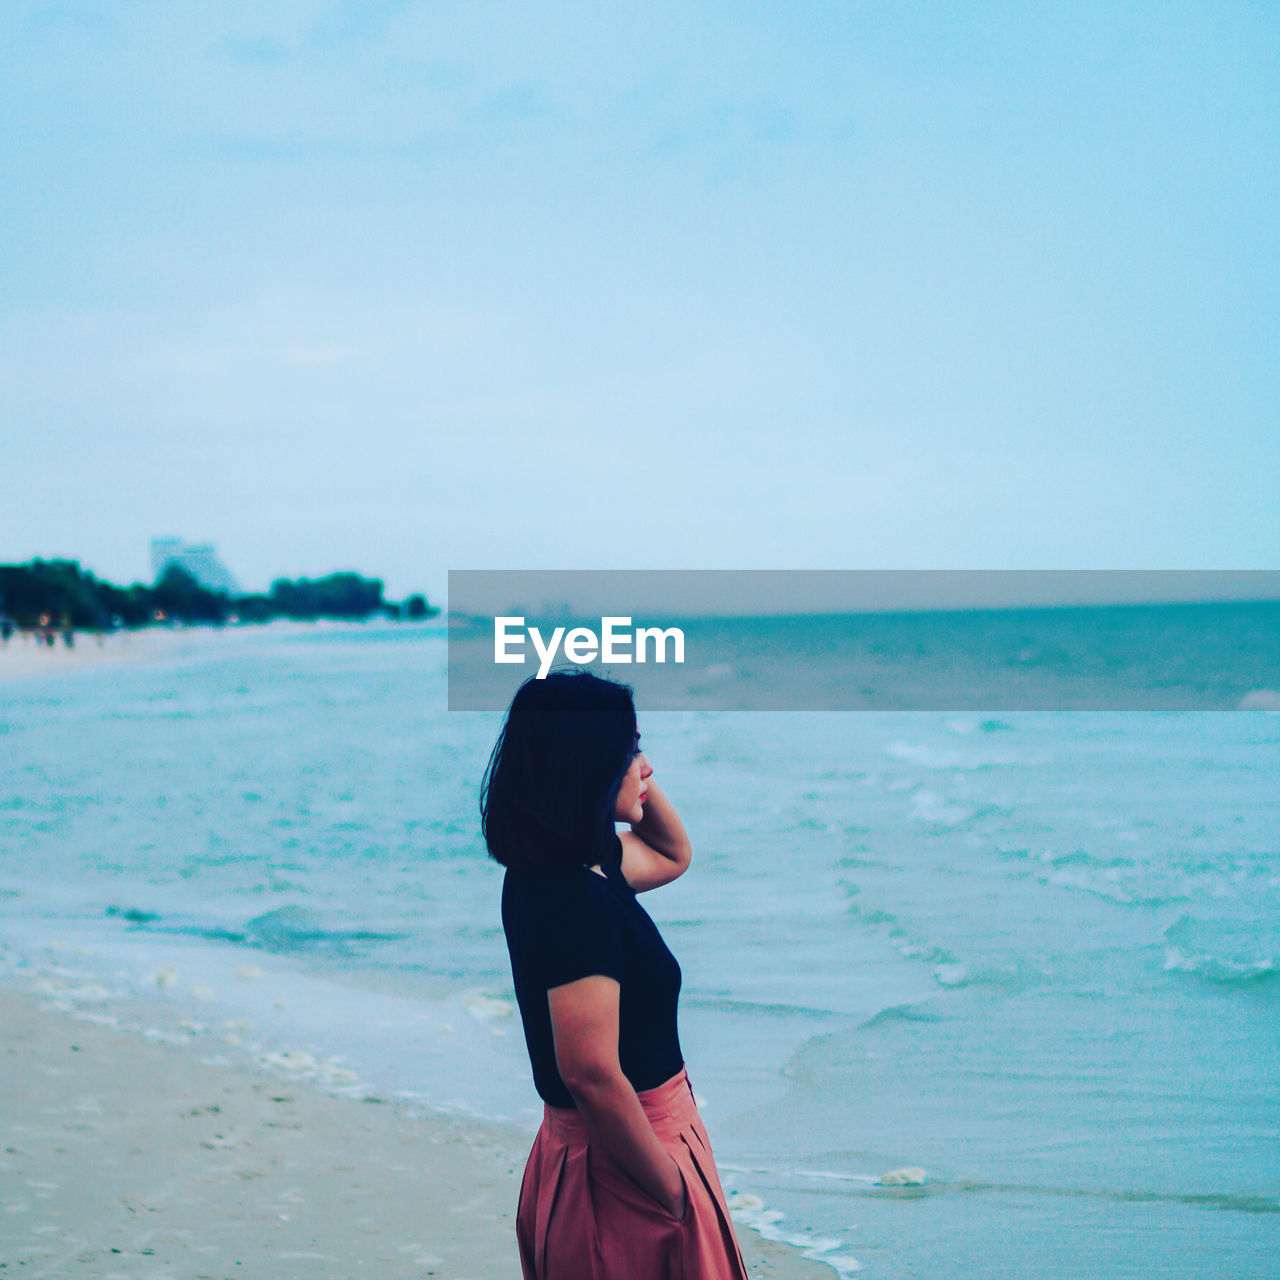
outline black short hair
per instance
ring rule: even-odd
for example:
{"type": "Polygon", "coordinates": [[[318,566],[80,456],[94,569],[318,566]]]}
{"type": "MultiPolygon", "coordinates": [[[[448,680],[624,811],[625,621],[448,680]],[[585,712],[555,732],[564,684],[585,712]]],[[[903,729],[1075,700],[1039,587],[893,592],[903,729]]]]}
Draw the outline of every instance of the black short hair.
{"type": "Polygon", "coordinates": [[[608,854],[615,836],[614,814],[618,789],[638,749],[636,713],[630,686],[582,672],[553,672],[543,679],[530,678],[515,694],[487,766],[480,791],[481,826],[489,853],[500,864],[522,871],[549,874],[597,864],[608,854]]]}

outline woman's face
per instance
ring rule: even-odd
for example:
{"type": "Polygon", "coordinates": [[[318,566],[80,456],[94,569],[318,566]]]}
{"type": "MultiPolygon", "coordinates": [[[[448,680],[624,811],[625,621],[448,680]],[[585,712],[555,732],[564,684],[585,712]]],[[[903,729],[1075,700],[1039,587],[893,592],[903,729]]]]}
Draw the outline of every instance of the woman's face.
{"type": "Polygon", "coordinates": [[[637,823],[643,818],[643,807],[647,790],[647,781],[653,771],[643,754],[638,752],[632,760],[619,788],[615,812],[616,821],[637,823]]]}

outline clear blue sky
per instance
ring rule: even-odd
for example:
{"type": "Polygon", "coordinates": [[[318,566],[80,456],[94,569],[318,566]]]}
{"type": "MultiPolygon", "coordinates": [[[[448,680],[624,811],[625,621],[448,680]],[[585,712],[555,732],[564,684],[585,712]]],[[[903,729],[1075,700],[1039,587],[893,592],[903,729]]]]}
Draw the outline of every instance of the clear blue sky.
{"type": "Polygon", "coordinates": [[[271,3],[7,3],[0,27],[0,560],[73,555],[108,578],[144,577],[153,533],[214,541],[245,585],[351,567],[440,596],[448,568],[1280,568],[1280,253],[1280,24],[1273,4],[723,4],[271,3]]]}

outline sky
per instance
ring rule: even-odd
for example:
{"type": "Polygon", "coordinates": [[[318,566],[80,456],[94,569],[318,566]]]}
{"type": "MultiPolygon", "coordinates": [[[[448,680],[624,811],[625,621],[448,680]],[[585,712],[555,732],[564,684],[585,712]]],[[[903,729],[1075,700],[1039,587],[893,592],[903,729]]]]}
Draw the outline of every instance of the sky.
{"type": "Polygon", "coordinates": [[[1273,5],[1232,3],[863,3],[427,4],[400,0],[102,4],[7,1],[0,31],[0,562],[66,556],[113,580],[147,579],[151,536],[213,542],[244,587],[349,568],[385,579],[389,594],[444,595],[448,569],[1280,569],[1280,253],[1280,28],[1273,5]]]}

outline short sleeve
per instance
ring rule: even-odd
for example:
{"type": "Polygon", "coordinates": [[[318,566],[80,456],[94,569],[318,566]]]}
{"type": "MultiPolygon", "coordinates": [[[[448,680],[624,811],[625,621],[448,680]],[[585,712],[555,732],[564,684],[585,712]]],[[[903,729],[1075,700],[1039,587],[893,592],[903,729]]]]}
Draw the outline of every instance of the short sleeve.
{"type": "Polygon", "coordinates": [[[593,975],[605,975],[622,982],[624,949],[622,932],[610,891],[602,882],[598,889],[580,877],[563,879],[541,892],[524,897],[508,924],[509,930],[513,925],[528,972],[544,990],[593,975]]]}
{"type": "Polygon", "coordinates": [[[615,834],[608,861],[603,865],[616,869],[620,874],[623,855],[623,848],[620,836],[615,834]]]}

